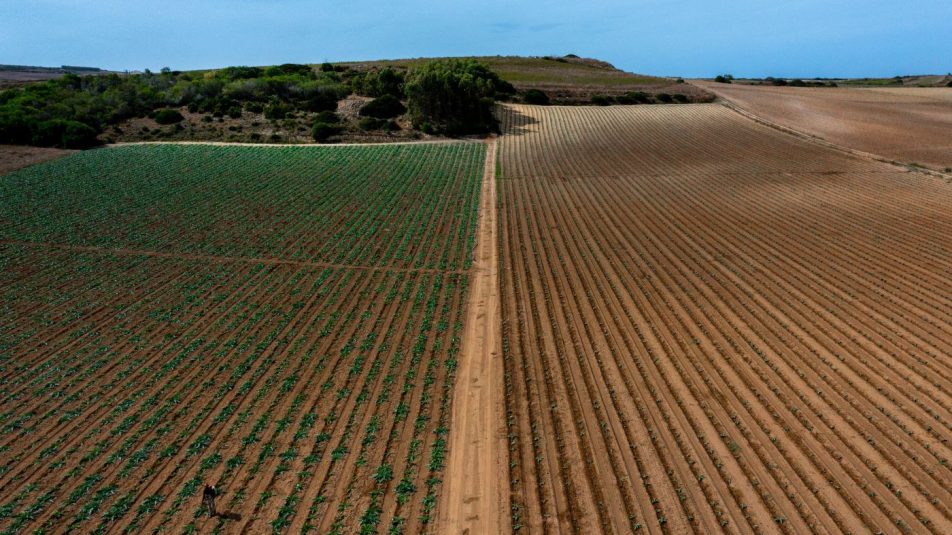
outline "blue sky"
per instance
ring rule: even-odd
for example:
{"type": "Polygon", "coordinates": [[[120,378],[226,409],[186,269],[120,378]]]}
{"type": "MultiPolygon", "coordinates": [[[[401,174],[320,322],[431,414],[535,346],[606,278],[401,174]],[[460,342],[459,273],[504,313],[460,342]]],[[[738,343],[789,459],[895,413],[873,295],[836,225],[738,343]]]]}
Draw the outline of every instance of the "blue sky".
{"type": "Polygon", "coordinates": [[[570,53],[607,60],[626,70],[656,75],[707,76],[728,72],[738,76],[890,76],[898,74],[944,73],[952,71],[952,0],[637,0],[631,1],[405,0],[1,0],[0,5],[0,63],[57,66],[64,64],[95,66],[119,70],[169,67],[176,69],[408,57],[471,55],[558,55],[570,53]]]}

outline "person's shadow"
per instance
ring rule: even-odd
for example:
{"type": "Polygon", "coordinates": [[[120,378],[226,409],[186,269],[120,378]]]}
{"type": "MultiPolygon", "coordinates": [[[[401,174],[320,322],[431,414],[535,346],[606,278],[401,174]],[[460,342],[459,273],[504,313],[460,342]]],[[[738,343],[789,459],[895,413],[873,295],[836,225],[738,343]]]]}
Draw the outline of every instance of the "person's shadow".
{"type": "Polygon", "coordinates": [[[224,512],[216,514],[218,517],[225,520],[231,520],[238,521],[242,518],[240,514],[232,512],[224,512]]]}

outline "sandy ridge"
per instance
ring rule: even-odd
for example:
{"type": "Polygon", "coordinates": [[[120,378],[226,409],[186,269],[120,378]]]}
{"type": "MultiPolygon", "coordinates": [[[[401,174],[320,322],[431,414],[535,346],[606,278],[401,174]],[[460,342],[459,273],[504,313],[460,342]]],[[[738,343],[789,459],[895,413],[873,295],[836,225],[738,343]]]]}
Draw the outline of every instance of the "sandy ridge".
{"type": "Polygon", "coordinates": [[[499,294],[495,168],[497,140],[493,137],[488,139],[484,175],[481,192],[477,241],[467,301],[465,328],[455,391],[444,492],[439,519],[440,533],[510,533],[506,476],[504,413],[500,329],[501,315],[499,294]]]}

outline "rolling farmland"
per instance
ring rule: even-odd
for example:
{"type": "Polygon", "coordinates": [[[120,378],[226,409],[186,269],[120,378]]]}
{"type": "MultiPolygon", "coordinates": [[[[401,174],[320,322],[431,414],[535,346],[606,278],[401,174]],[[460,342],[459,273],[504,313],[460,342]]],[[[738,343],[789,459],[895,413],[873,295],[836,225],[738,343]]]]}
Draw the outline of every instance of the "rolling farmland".
{"type": "Polygon", "coordinates": [[[839,145],[868,152],[905,163],[925,165],[940,171],[952,167],[952,139],[949,134],[952,124],[952,87],[812,88],[758,86],[739,84],[724,84],[698,81],[692,83],[713,92],[761,118],[826,140],[839,145]]]}
{"type": "Polygon", "coordinates": [[[433,524],[445,458],[456,361],[459,352],[485,150],[480,142],[368,147],[309,147],[133,146],[85,152],[3,176],[0,189],[0,423],[0,531],[152,532],[221,531],[348,533],[365,530],[416,533],[433,524]],[[205,481],[219,485],[221,519],[203,516],[199,498],[205,481]]]}
{"type": "Polygon", "coordinates": [[[719,104],[592,107],[499,105],[503,136],[478,142],[329,147],[188,145],[131,145],[81,152],[1,176],[0,195],[0,532],[579,533],[783,533],[952,532],[952,293],[952,184],[937,177],[843,153],[758,123],[719,104]],[[208,517],[200,503],[204,483],[218,484],[220,517],[208,517]]]}
{"type": "Polygon", "coordinates": [[[589,108],[504,106],[498,182],[502,336],[513,526],[530,532],[771,533],[952,532],[952,444],[952,293],[952,185],[939,179],[835,152],[757,124],[719,105],[589,108]]]}

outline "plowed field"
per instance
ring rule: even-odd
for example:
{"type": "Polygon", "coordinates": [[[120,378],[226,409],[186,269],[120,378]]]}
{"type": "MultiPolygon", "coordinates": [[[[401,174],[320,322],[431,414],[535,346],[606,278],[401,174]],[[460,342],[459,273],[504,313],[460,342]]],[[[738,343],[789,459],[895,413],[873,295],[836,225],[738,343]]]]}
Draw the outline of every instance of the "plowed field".
{"type": "Polygon", "coordinates": [[[719,105],[582,108],[511,106],[501,109],[504,124],[498,179],[502,326],[513,526],[534,533],[686,533],[952,532],[952,280],[952,185],[935,178],[844,155],[763,127],[719,105]]]}
{"type": "Polygon", "coordinates": [[[116,148],[86,152],[4,176],[0,186],[0,528],[6,532],[284,532],[347,533],[374,531],[418,533],[433,525],[445,461],[453,390],[485,151],[479,142],[438,145],[318,148],[172,146],[116,148]],[[206,517],[200,496],[205,482],[219,485],[219,518],[206,517]]]}
{"type": "Polygon", "coordinates": [[[704,82],[691,82],[727,99],[742,108],[766,120],[809,134],[820,137],[833,143],[909,164],[915,163],[941,170],[952,167],[952,88],[808,88],[761,86],[704,82]]]}

